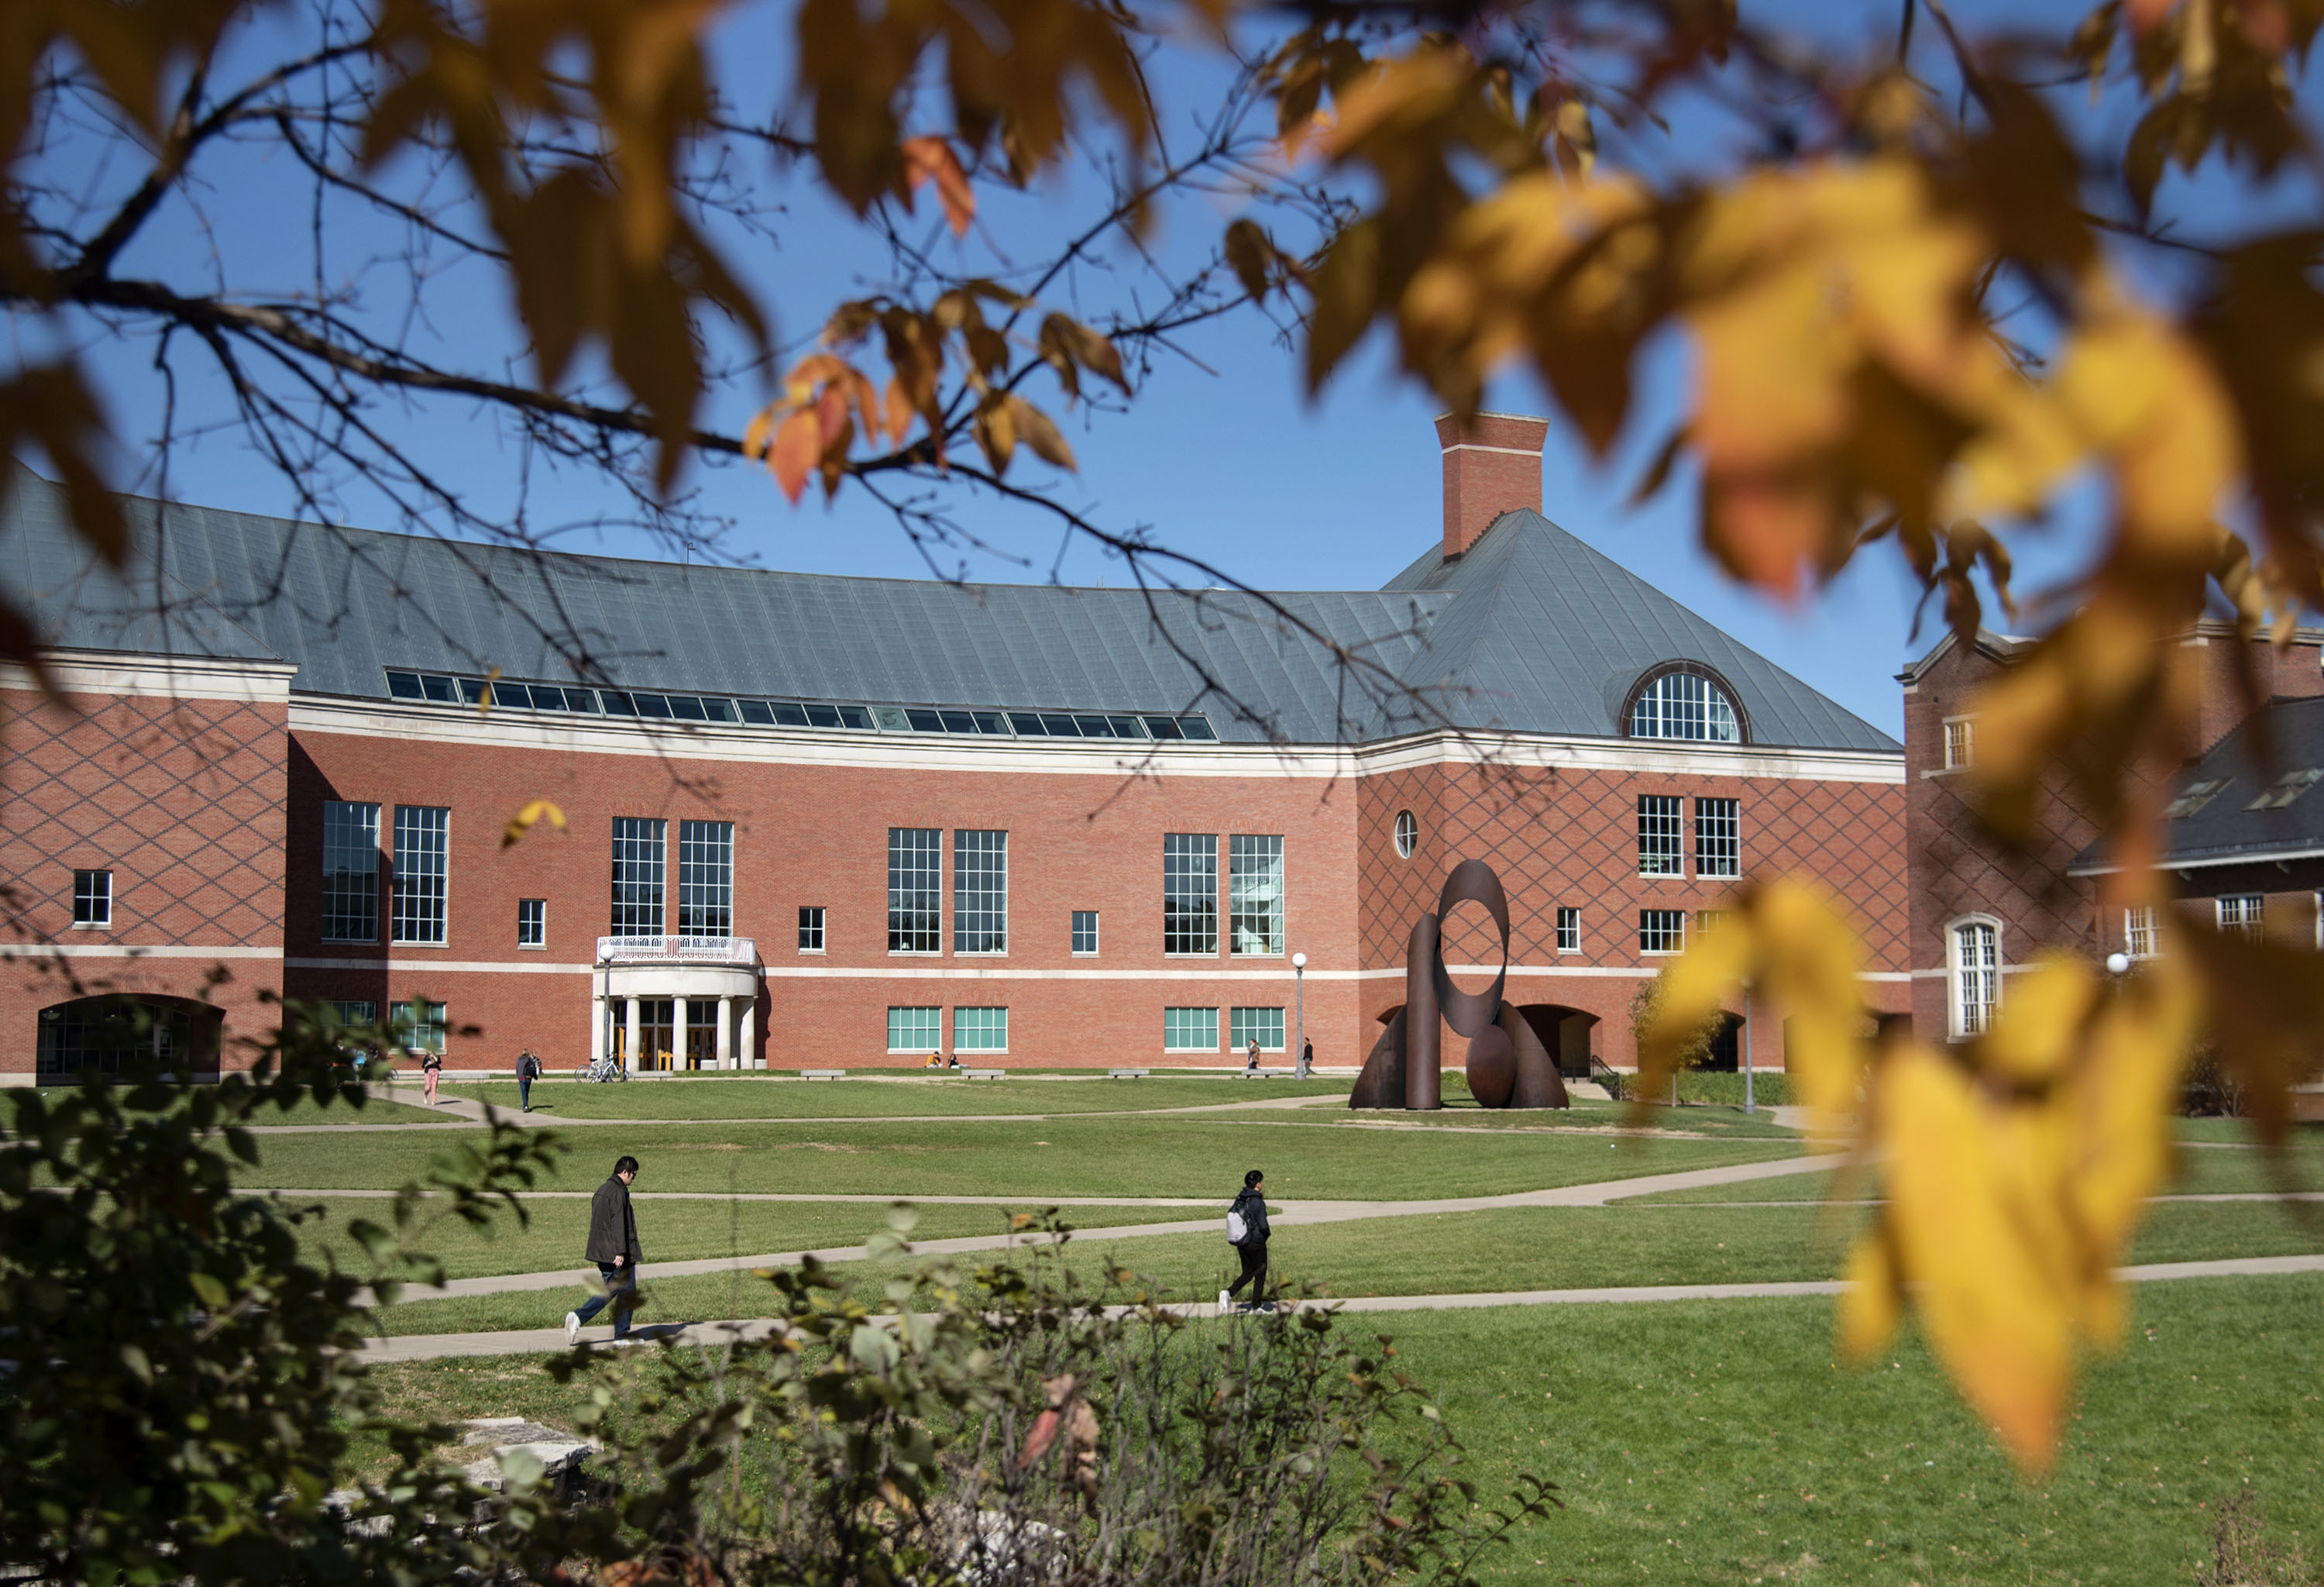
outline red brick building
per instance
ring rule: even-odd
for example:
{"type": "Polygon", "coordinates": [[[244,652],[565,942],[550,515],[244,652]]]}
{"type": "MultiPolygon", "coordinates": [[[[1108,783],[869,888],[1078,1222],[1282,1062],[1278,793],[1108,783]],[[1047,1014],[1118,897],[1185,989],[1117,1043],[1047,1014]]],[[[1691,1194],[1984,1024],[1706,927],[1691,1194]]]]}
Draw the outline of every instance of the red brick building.
{"type": "MultiPolygon", "coordinates": [[[[2112,868],[2094,825],[2061,781],[2045,785],[2029,840],[2016,846],[1998,843],[1978,821],[1961,778],[1977,759],[1975,692],[2010,668],[2029,641],[1981,632],[1972,646],[1947,638],[1898,676],[1905,692],[1905,781],[1914,1030],[1928,1038],[1960,1040],[1979,1032],[2006,999],[2008,976],[2052,946],[2098,958],[2120,952],[2135,960],[2156,951],[2152,910],[2103,908],[2101,880],[2112,868]]],[[[2286,647],[2238,639],[2231,623],[2208,621],[2177,642],[2198,653],[2197,759],[2170,770],[2161,863],[2168,893],[2182,907],[2230,929],[2292,931],[2306,942],[2316,934],[2318,889],[2324,884],[2324,802],[2306,799],[2324,757],[2324,632],[2301,630],[2286,647]],[[2263,702],[2255,713],[2236,677],[2239,648],[2263,702]],[[2263,758],[2258,740],[2264,726],[2273,758],[2263,758]]]]}
{"type": "MultiPolygon", "coordinates": [[[[121,577],[88,567],[68,536],[54,488],[23,475],[0,525],[0,580],[44,623],[74,715],[1,678],[0,843],[16,973],[0,985],[0,1079],[61,1078],[135,1040],[225,1056],[274,1021],[262,991],[392,1022],[460,1068],[505,1068],[526,1045],[558,1069],[608,1052],[640,1066],[848,1067],[918,1064],[932,1047],[1008,1066],[1225,1064],[1252,1038],[1279,1065],[1305,1032],[1321,1065],[1357,1066],[1402,991],[1403,941],[1457,859],[1488,858],[1508,886],[1514,920],[1508,997],[1555,1022],[1564,1066],[1632,1061],[1628,1008],[1639,985],[1751,873],[1819,875],[1852,907],[1868,946],[1868,1007],[1893,1014],[1907,1005],[1906,757],[1899,746],[1540,516],[1540,420],[1488,415],[1465,430],[1440,424],[1446,519],[1425,554],[1382,590],[1247,596],[841,578],[512,550],[134,502],[140,555],[121,577]],[[566,818],[505,844],[509,817],[538,799],[566,818]]],[[[1480,921],[1456,915],[1446,934],[1455,969],[1488,955],[1480,921]]],[[[1781,1065],[1780,1023],[1762,1019],[1753,1060],[1781,1065]]]]}

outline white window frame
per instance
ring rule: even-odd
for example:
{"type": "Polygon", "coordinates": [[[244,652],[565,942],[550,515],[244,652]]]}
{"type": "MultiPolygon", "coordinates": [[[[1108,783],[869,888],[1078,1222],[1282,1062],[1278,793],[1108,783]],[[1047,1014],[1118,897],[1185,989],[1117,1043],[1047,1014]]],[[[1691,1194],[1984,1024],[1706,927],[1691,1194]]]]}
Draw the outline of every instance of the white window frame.
{"type": "Polygon", "coordinates": [[[887,950],[890,956],[941,956],[944,946],[944,854],[943,828],[888,828],[888,915],[887,950]],[[933,923],[923,935],[916,926],[899,929],[899,919],[918,918],[918,910],[899,906],[899,899],[933,900],[933,923]],[[933,859],[933,873],[914,863],[899,871],[899,860],[933,859]],[[916,879],[931,874],[934,880],[926,887],[899,884],[899,875],[916,879]],[[898,946],[899,938],[916,939],[925,936],[927,946],[898,946]],[[899,847],[899,835],[911,834],[912,843],[899,847]]]}
{"type": "Polygon", "coordinates": [[[1261,1053],[1280,1053],[1287,1050],[1287,1038],[1284,1008],[1280,1006],[1235,1006],[1230,1010],[1229,1030],[1231,1050],[1237,1053],[1247,1052],[1250,1037],[1258,1035],[1261,1053]]]}
{"type": "Polygon", "coordinates": [[[1555,951],[1561,955],[1582,952],[1581,926],[1581,909],[1577,906],[1559,906],[1555,914],[1555,951]]]}
{"type": "MultiPolygon", "coordinates": [[[[1005,1006],[955,1006],[953,1010],[953,1051],[959,1054],[1005,1055],[1009,1050],[1009,1009],[1005,1006]],[[961,1017],[964,1014],[974,1016],[998,1015],[998,1045],[972,1045],[972,1039],[963,1035],[961,1017]]],[[[983,1042],[991,1033],[989,1028],[975,1038],[983,1042]]],[[[982,1018],[971,1020],[972,1025],[990,1025],[982,1018]]]]}
{"type": "Polygon", "coordinates": [[[546,951],[546,921],[547,903],[546,899],[519,899],[517,946],[521,951],[546,951]],[[538,934],[533,940],[525,940],[527,906],[533,906],[538,911],[538,934]]]}
{"type": "Polygon", "coordinates": [[[799,954],[821,955],[827,952],[827,906],[798,906],[799,954]],[[811,933],[813,940],[812,946],[806,940],[811,933]]]}
{"type": "Polygon", "coordinates": [[[1639,912],[1639,952],[1643,956],[1662,957],[1683,954],[1685,949],[1688,923],[1686,911],[1683,909],[1642,909],[1639,912]],[[1675,921],[1676,946],[1657,948],[1646,946],[1648,916],[1667,917],[1675,921]]]}
{"type": "Polygon", "coordinates": [[[955,955],[988,957],[1007,956],[1009,937],[1009,833],[1002,829],[955,829],[953,834],[953,949],[955,955]],[[997,917],[998,930],[991,928],[997,917]]]}
{"type": "Polygon", "coordinates": [[[1286,950],[1287,872],[1284,835],[1234,834],[1229,836],[1229,904],[1228,941],[1234,957],[1283,957],[1286,950]],[[1247,940],[1259,946],[1245,946],[1247,940]]]}
{"type": "Polygon", "coordinates": [[[319,939],[327,943],[376,943],[379,939],[381,804],[371,801],[326,800],[323,806],[321,829],[323,853],[322,885],[318,927],[319,939]],[[334,909],[334,902],[344,902],[334,890],[338,878],[360,879],[364,873],[358,863],[333,869],[334,858],[354,861],[367,853],[369,861],[369,909],[359,936],[346,932],[354,912],[334,909]],[[342,829],[336,841],[333,830],[336,811],[342,829]]]}
{"type": "Polygon", "coordinates": [[[1741,879],[1740,798],[1697,797],[1693,799],[1694,819],[1695,875],[1699,878],[1741,879]]]}
{"type": "Polygon", "coordinates": [[[1674,795],[1640,795],[1637,797],[1637,872],[1640,876],[1683,879],[1686,875],[1684,798],[1674,795]],[[1651,860],[1659,868],[1649,868],[1651,860]]]}
{"type": "Polygon", "coordinates": [[[1102,911],[1094,909],[1070,911],[1069,943],[1071,957],[1095,957],[1100,955],[1102,937],[1102,911]],[[1088,920],[1090,946],[1084,948],[1079,946],[1081,921],[1085,917],[1088,920]]]}
{"type": "Polygon", "coordinates": [[[887,1008],[887,1051],[890,1054],[916,1054],[941,1050],[944,1010],[941,1006],[910,1005],[891,1005],[887,1008]],[[912,1035],[918,1036],[924,1029],[928,1039],[898,1045],[899,1020],[899,1014],[928,1015],[925,1028],[917,1019],[912,1023],[912,1035]]]}
{"type": "Polygon", "coordinates": [[[1973,1039],[1989,1030],[2003,1004],[2006,981],[2003,922],[1987,914],[1956,918],[1945,926],[1947,1028],[1950,1038],[1956,1041],[1973,1039]],[[1962,962],[1963,937],[1973,928],[1991,933],[1992,963],[1989,967],[1965,967],[1962,962]],[[1965,996],[1965,978],[1971,974],[1991,976],[1990,998],[1981,1004],[1977,1029],[1971,1029],[1965,996]]]}
{"type": "Polygon", "coordinates": [[[2157,936],[2158,926],[2155,907],[2151,905],[2126,907],[2123,912],[2123,942],[2126,954],[2135,961],[2158,956],[2157,936]]]}
{"type": "Polygon", "coordinates": [[[2222,934],[2236,934],[2255,941],[2265,940],[2264,894],[2236,894],[2218,896],[2214,900],[2216,924],[2222,934]]]}
{"type": "Polygon", "coordinates": [[[111,868],[76,868],[73,872],[72,902],[73,927],[77,929],[111,929],[114,921],[115,872],[111,868]],[[85,890],[81,882],[84,877],[100,879],[100,885],[85,890]],[[83,912],[84,903],[101,904],[101,913],[93,911],[85,918],[83,912]]]}
{"type": "Polygon", "coordinates": [[[1393,823],[1393,841],[1397,854],[1405,859],[1412,858],[1417,848],[1419,836],[1416,817],[1412,810],[1405,809],[1397,811],[1393,823]]]}
{"type": "Polygon", "coordinates": [[[449,845],[449,807],[415,806],[395,806],[390,911],[392,944],[398,946],[443,946],[448,943],[449,845]],[[420,842],[415,860],[440,859],[440,869],[431,875],[406,866],[407,813],[418,817],[441,814],[441,824],[415,821],[408,825],[413,835],[420,838],[441,837],[441,855],[430,855],[429,843],[420,842]],[[427,926],[428,882],[434,882],[433,937],[407,933],[407,927],[427,926]],[[416,893],[416,904],[408,909],[405,900],[416,893]]]}
{"type": "MultiPolygon", "coordinates": [[[[1219,1051],[1220,1025],[1217,1007],[1169,1006],[1165,1009],[1163,1048],[1166,1053],[1215,1053],[1219,1051]],[[1181,1015],[1208,1015],[1209,1041],[1208,1046],[1173,1045],[1173,1014],[1181,1015]]],[[[1183,1018],[1178,1022],[1182,1028],[1185,1022],[1183,1018]]],[[[1198,1020],[1194,1022],[1199,1026],[1203,1022],[1198,1020]]]]}
{"type": "Polygon", "coordinates": [[[682,937],[723,938],[733,937],[735,861],[734,823],[686,818],[678,823],[677,889],[678,934],[682,937]]]}
{"type": "Polygon", "coordinates": [[[1219,849],[1217,834],[1165,833],[1164,857],[1163,942],[1165,958],[1213,958],[1219,955],[1222,922],[1219,908],[1219,849]],[[1206,900],[1190,886],[1206,868],[1210,884],[1206,900]],[[1175,904],[1185,904],[1188,912],[1174,916],[1172,910],[1175,904]],[[1173,947],[1174,926],[1178,946],[1173,947]],[[1187,946],[1188,941],[1207,946],[1187,946]]]}
{"type": "Polygon", "coordinates": [[[1948,771],[1966,770],[1976,764],[1975,715],[1956,715],[1943,718],[1941,724],[1941,769],[1948,771]]]}
{"type": "Polygon", "coordinates": [[[608,831],[613,868],[608,898],[610,935],[633,937],[663,936],[667,924],[668,822],[666,818],[615,817],[608,831]],[[632,889],[637,896],[625,900],[621,890],[632,889]],[[634,874],[629,867],[644,868],[646,875],[634,874]]]}

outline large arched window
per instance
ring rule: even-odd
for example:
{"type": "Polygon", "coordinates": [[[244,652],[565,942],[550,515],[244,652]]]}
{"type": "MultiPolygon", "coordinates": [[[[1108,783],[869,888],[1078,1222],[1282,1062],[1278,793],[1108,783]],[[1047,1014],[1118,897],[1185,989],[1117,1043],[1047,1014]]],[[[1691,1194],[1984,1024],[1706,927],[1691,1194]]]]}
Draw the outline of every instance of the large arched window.
{"type": "Polygon", "coordinates": [[[1736,743],[1743,742],[1743,719],[1727,688],[1704,669],[1679,665],[1651,674],[1635,691],[1628,709],[1628,732],[1632,737],[1736,743]]]}

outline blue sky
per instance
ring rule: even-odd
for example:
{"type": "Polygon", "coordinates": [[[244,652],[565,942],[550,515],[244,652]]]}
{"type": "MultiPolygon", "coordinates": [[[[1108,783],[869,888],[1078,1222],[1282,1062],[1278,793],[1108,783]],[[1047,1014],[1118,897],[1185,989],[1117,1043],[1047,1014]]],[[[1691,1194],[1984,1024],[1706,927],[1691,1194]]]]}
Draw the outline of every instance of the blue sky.
{"type": "MultiPolygon", "coordinates": [[[[1440,531],[1440,470],[1430,395],[1395,374],[1377,335],[1316,401],[1303,392],[1296,355],[1253,315],[1195,329],[1143,380],[1128,414],[1076,414],[1066,423],[1082,470],[1055,488],[1116,530],[1136,528],[1257,586],[1283,588],[1373,588],[1435,541],[1440,531]]],[[[1665,344],[1646,359],[1633,422],[1615,458],[1596,465],[1564,429],[1554,429],[1544,464],[1544,507],[1550,518],[1879,727],[1901,731],[1901,703],[1892,674],[1935,636],[1907,637],[1915,592],[1893,552],[1863,557],[1831,589],[1792,610],[1737,588],[1713,568],[1698,547],[1692,482],[1682,475],[1642,508],[1628,502],[1643,464],[1683,407],[1683,352],[1665,344]]],[[[755,468],[733,465],[691,468],[686,484],[735,527],[719,554],[768,568],[927,577],[930,564],[879,505],[851,488],[827,506],[816,493],[793,508],[755,468]]],[[[770,242],[749,244],[741,263],[785,316],[781,334],[797,339],[839,298],[878,286],[880,263],[843,216],[793,190],[770,242]]],[[[281,168],[252,161],[208,190],[212,226],[161,231],[138,263],[156,273],[182,273],[172,247],[217,248],[230,280],[261,279],[306,220],[303,203],[283,203],[281,168]]],[[[976,578],[1120,583],[1124,570],[1085,542],[1061,546],[1052,522],[1026,510],[962,502],[959,515],[995,551],[939,553],[941,568],[976,578]]],[[[519,451],[497,425],[447,407],[385,421],[486,506],[512,499],[519,451]]],[[[290,489],[228,431],[180,451],[171,466],[170,493],[181,500],[259,512],[290,511],[290,489]]],[[[496,286],[480,274],[435,281],[425,338],[513,358],[522,345],[496,286]]],[[[530,509],[534,525],[587,524],[618,509],[600,480],[534,472],[530,509]]],[[[787,78],[780,31],[787,7],[749,8],[720,38],[719,61],[787,78]]],[[[154,420],[149,348],[92,346],[118,414],[131,429],[154,420]]],[[[1075,211],[1074,192],[1050,188],[1028,195],[988,194],[986,217],[1005,239],[1052,233],[1075,211]]],[[[1231,212],[1194,201],[1166,212],[1155,246],[1168,258],[1209,246],[1231,212]]],[[[557,540],[565,549],[656,556],[660,548],[632,530],[579,528],[557,540]]],[[[2067,567],[2088,536],[2070,525],[2021,547],[2034,577],[2067,567]]],[[[1833,6],[1802,15],[1884,37],[1895,13],[1833,6]]],[[[1492,391],[1489,406],[1513,411],[1552,411],[1528,378],[1512,378],[1492,391]]],[[[389,503],[349,492],[341,516],[360,525],[401,528],[389,503]]],[[[196,375],[180,387],[181,414],[217,416],[225,394],[196,375]]],[[[738,428],[759,396],[748,387],[724,394],[704,418],[738,428]]],[[[374,267],[360,226],[333,262],[353,281],[374,267]]]]}

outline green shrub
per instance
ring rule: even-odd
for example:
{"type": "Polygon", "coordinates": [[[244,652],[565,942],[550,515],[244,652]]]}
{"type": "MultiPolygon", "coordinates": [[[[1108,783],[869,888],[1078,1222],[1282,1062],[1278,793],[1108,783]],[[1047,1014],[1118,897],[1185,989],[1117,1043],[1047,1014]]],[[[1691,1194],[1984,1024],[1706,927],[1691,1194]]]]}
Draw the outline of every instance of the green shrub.
{"type": "MultiPolygon", "coordinates": [[[[1739,1107],[1744,1100],[1744,1076],[1738,1072],[1706,1072],[1697,1070],[1683,1075],[1678,1081],[1681,1102],[1722,1104],[1739,1107]]],[[[1792,1101],[1787,1076],[1781,1071],[1755,1071],[1752,1086],[1754,1104],[1760,1107],[1789,1105],[1792,1101]]]]}

